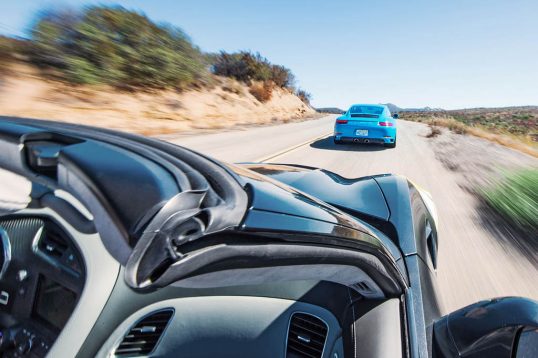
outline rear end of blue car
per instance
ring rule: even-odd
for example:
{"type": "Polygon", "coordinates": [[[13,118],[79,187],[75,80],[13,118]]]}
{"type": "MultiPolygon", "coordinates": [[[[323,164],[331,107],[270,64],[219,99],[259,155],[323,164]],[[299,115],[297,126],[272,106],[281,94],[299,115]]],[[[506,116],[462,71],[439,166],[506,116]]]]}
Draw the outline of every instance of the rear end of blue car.
{"type": "Polygon", "coordinates": [[[383,105],[353,105],[346,113],[336,119],[334,130],[334,140],[335,144],[350,143],[371,143],[382,144],[388,147],[395,147],[397,137],[396,118],[393,117],[387,107],[383,105]]]}

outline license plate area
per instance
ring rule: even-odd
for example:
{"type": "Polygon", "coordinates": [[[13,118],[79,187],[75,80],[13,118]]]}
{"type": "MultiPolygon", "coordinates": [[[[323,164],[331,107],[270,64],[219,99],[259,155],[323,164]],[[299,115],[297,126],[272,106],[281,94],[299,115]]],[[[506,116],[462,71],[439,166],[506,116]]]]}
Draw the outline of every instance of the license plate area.
{"type": "Polygon", "coordinates": [[[358,136],[368,136],[368,130],[359,129],[355,131],[355,134],[358,136]]]}

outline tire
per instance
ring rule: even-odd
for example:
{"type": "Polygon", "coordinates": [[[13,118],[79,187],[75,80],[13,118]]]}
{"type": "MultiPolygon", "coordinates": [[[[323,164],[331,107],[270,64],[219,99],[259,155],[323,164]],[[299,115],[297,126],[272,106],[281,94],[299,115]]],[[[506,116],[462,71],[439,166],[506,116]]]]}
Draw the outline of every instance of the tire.
{"type": "Polygon", "coordinates": [[[396,146],[396,141],[397,143],[396,137],[393,143],[385,143],[385,147],[390,148],[395,148],[396,146]]]}
{"type": "Polygon", "coordinates": [[[333,136],[333,140],[334,144],[341,144],[344,143],[340,140],[337,140],[336,137],[333,136]]]}

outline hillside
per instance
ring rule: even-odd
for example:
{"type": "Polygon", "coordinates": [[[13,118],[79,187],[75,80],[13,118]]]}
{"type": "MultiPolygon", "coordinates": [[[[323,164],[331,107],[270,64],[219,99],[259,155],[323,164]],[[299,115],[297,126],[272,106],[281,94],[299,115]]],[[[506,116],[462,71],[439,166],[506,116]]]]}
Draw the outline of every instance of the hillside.
{"type": "Polygon", "coordinates": [[[249,51],[205,53],[178,27],[170,24],[155,23],[144,14],[121,6],[85,6],[73,12],[58,6],[38,13],[27,38],[15,38],[0,36],[0,115],[50,119],[101,126],[147,134],[158,134],[196,129],[221,128],[245,124],[253,125],[301,119],[314,115],[315,111],[309,106],[311,94],[296,86],[295,76],[290,69],[270,61],[258,53],[249,51]]]}
{"type": "Polygon", "coordinates": [[[162,90],[128,92],[105,86],[71,86],[62,82],[45,79],[32,67],[18,64],[12,67],[9,73],[0,80],[0,115],[49,119],[104,127],[146,134],[159,134],[200,129],[225,128],[240,125],[256,125],[297,120],[315,115],[315,111],[287,89],[275,88],[270,100],[262,103],[251,94],[247,85],[230,78],[214,76],[214,86],[182,91],[162,90]]]}
{"type": "Polygon", "coordinates": [[[428,112],[439,111],[443,111],[443,109],[439,108],[424,107],[420,108],[403,108],[396,105],[392,103],[386,103],[385,105],[387,106],[392,113],[407,112],[428,112]]]}
{"type": "Polygon", "coordinates": [[[522,106],[520,107],[490,108],[477,108],[454,110],[440,110],[427,112],[421,111],[404,111],[401,115],[402,119],[429,124],[432,129],[431,136],[435,136],[438,132],[434,127],[439,126],[447,127],[457,134],[470,134],[514,148],[538,158],[538,106],[522,106]]]}

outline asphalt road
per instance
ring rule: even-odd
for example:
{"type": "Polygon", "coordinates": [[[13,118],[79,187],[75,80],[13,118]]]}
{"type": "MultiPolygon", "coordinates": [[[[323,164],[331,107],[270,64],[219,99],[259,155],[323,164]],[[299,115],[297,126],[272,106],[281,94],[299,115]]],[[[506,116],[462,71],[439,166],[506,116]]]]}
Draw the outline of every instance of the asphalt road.
{"type": "Polygon", "coordinates": [[[448,169],[437,159],[431,143],[425,136],[430,130],[424,125],[400,120],[398,126],[398,146],[394,149],[386,149],[382,146],[362,145],[334,145],[331,136],[334,115],[317,120],[267,127],[262,127],[199,135],[163,138],[227,162],[264,161],[279,163],[294,163],[324,168],[350,178],[382,173],[394,173],[404,175],[430,192],[437,206],[440,220],[439,235],[440,245],[438,279],[444,303],[444,310],[448,312],[485,298],[516,295],[538,299],[538,266],[529,253],[523,250],[484,226],[480,218],[480,205],[476,198],[456,183],[462,179],[459,174],[448,169]]]}

